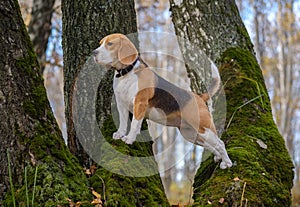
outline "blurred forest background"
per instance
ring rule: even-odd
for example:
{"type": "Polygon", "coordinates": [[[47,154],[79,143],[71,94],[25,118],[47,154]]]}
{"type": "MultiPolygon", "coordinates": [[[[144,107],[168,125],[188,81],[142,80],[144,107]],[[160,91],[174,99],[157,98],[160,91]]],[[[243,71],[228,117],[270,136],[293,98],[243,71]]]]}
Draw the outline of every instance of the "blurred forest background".
{"type": "MultiPolygon", "coordinates": [[[[258,60],[262,69],[271,99],[274,118],[282,135],[285,139],[287,147],[295,165],[295,176],[293,192],[293,206],[300,206],[300,74],[300,0],[236,0],[240,13],[254,44],[258,60]]],[[[66,143],[67,139],[66,123],[64,115],[63,86],[63,80],[62,28],[60,0],[19,0],[23,16],[43,70],[44,82],[50,103],[66,143]]],[[[182,139],[178,138],[179,134],[175,129],[157,126],[156,130],[161,136],[156,142],[154,151],[161,152],[168,149],[168,155],[159,159],[159,167],[166,192],[171,203],[186,203],[190,202],[192,191],[191,187],[194,175],[201,162],[202,148],[190,144],[182,139]]],[[[135,0],[138,19],[138,28],[140,32],[148,31],[155,32],[168,32],[174,34],[174,30],[170,16],[168,0],[135,0]]],[[[167,70],[159,70],[159,74],[169,79],[167,75],[168,70],[173,71],[177,74],[171,81],[182,87],[188,87],[189,83],[186,74],[183,63],[174,63],[171,59],[158,57],[152,54],[144,54],[144,60],[155,68],[162,68],[167,70]]],[[[147,45],[158,51],[162,48],[180,53],[177,43],[169,40],[158,40],[144,35],[140,42],[140,47],[143,51],[143,45],[147,45]],[[159,45],[155,44],[159,41],[159,45]]]]}

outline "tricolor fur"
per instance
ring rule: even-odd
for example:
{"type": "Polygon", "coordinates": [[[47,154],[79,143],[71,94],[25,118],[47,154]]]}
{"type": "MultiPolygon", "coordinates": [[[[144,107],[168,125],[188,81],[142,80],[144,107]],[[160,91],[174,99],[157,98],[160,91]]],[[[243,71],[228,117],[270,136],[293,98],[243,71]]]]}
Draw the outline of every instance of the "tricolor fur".
{"type": "MultiPolygon", "coordinates": [[[[220,167],[224,169],[232,166],[232,163],[226,151],[223,141],[218,138],[211,114],[208,109],[206,102],[209,98],[209,94],[198,95],[180,88],[160,77],[154,72],[141,60],[135,47],[127,37],[121,34],[113,34],[107,36],[100,41],[100,47],[93,51],[94,58],[96,62],[116,71],[113,86],[116,99],[120,123],[118,130],[113,135],[113,139],[121,139],[128,144],[132,144],[136,139],[137,134],[139,134],[142,122],[145,117],[151,120],[164,125],[178,127],[184,138],[191,142],[204,147],[212,152],[215,156],[215,161],[222,160],[220,167]],[[129,112],[133,113],[133,116],[129,133],[126,136],[129,112]]],[[[211,65],[212,73],[213,87],[209,88],[210,94],[215,94],[219,87],[220,79],[216,66],[212,63],[211,65]]]]}

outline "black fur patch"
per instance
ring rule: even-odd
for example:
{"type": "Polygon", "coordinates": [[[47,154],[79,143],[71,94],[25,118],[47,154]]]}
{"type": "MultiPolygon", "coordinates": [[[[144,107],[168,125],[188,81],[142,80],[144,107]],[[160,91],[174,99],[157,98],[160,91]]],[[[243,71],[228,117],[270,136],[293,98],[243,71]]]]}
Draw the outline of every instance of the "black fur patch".
{"type": "Polygon", "coordinates": [[[149,105],[152,107],[158,108],[162,110],[163,110],[166,115],[170,114],[176,111],[181,111],[181,108],[185,106],[190,99],[191,101],[191,94],[187,93],[187,91],[178,87],[157,75],[155,73],[157,80],[157,84],[155,89],[154,96],[149,101],[149,105]]]}

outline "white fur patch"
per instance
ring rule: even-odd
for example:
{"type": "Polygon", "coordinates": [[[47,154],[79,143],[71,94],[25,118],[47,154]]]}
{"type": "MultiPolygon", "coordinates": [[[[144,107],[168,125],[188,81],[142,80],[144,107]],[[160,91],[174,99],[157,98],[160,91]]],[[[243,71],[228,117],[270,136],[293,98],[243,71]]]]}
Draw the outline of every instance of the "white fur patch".
{"type": "Polygon", "coordinates": [[[206,148],[214,154],[215,156],[214,160],[217,161],[222,160],[221,165],[220,163],[220,168],[224,169],[232,166],[232,163],[227,153],[224,143],[221,139],[219,139],[217,135],[209,129],[205,129],[205,133],[199,133],[199,136],[204,139],[204,143],[202,142],[196,142],[206,148]]]}
{"type": "Polygon", "coordinates": [[[105,41],[94,51],[98,53],[96,54],[98,55],[94,56],[95,61],[99,64],[107,65],[108,64],[113,62],[113,57],[111,57],[110,53],[105,47],[105,41]]]}

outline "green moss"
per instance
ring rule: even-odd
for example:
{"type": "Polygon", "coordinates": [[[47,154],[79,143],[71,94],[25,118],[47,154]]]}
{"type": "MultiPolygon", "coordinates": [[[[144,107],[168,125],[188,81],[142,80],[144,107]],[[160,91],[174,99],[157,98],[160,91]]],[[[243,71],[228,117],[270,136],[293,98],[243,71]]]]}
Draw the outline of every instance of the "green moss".
{"type": "MultiPolygon", "coordinates": [[[[68,198],[75,202],[79,201],[88,204],[92,199],[91,193],[89,191],[85,186],[86,183],[82,183],[85,179],[83,173],[71,174],[73,175],[62,173],[61,168],[57,163],[53,161],[52,163],[48,161],[48,162],[37,165],[38,170],[37,177],[37,182],[35,188],[33,183],[34,179],[35,168],[32,165],[28,164],[28,177],[27,175],[29,196],[30,204],[32,197],[33,193],[33,189],[35,189],[34,198],[34,206],[69,206],[68,198]]],[[[21,186],[17,186],[17,189],[15,193],[17,204],[19,206],[24,206],[27,198],[25,193],[26,189],[25,184],[21,186]]],[[[8,196],[4,202],[4,206],[12,206],[10,197],[8,196]]]]}
{"type": "Polygon", "coordinates": [[[35,52],[34,52],[32,43],[28,35],[24,24],[22,24],[22,31],[21,33],[22,37],[28,46],[26,52],[24,52],[25,56],[16,57],[15,66],[18,70],[20,78],[24,79],[26,86],[18,88],[23,92],[25,99],[23,104],[23,108],[26,113],[34,118],[40,118],[39,116],[42,114],[40,110],[44,110],[47,103],[48,105],[45,88],[44,89],[42,76],[39,70],[40,69],[35,52]],[[25,91],[28,87],[30,85],[30,91],[25,91]]]}
{"type": "MultiPolygon", "coordinates": [[[[169,206],[160,178],[158,174],[146,177],[133,177],[123,176],[119,174],[112,173],[112,172],[99,166],[97,173],[90,178],[91,187],[104,196],[106,206],[157,206],[169,206]],[[103,178],[105,184],[101,183],[103,178]]],[[[136,157],[142,157],[153,156],[152,147],[152,143],[146,142],[136,142],[132,145],[128,145],[120,140],[112,140],[112,133],[116,130],[111,116],[104,123],[102,130],[103,135],[108,142],[118,151],[124,154],[136,157]]],[[[102,156],[108,156],[113,164],[112,165],[115,169],[124,164],[111,153],[113,152],[104,152],[102,156]]],[[[133,167],[143,165],[143,163],[125,163],[129,166],[133,166],[132,169],[134,171],[138,170],[145,173],[148,168],[157,168],[157,164],[153,158],[152,166],[147,166],[142,169],[137,169],[133,167]]],[[[140,135],[137,139],[143,139],[140,135]]],[[[129,172],[122,172],[130,174],[130,170],[129,172]]]]}
{"type": "MultiPolygon", "coordinates": [[[[68,200],[84,202],[88,206],[93,197],[88,187],[88,182],[82,168],[75,157],[69,151],[64,143],[59,130],[48,103],[36,56],[28,34],[22,20],[18,2],[15,0],[11,8],[16,8],[19,16],[19,18],[13,22],[19,25],[14,27],[21,30],[15,36],[15,41],[20,47],[14,55],[14,61],[11,62],[12,74],[16,82],[18,88],[11,91],[15,91],[19,94],[13,94],[23,98],[19,104],[23,106],[19,109],[24,116],[18,115],[15,120],[13,136],[18,149],[19,154],[14,156],[14,167],[26,167],[28,169],[26,178],[28,191],[28,197],[26,196],[25,173],[22,175],[22,169],[13,170],[12,175],[15,192],[17,206],[25,206],[28,198],[30,203],[33,196],[34,182],[36,178],[34,202],[33,206],[70,206],[68,200]],[[38,169],[37,178],[35,175],[36,166],[38,169]]],[[[12,192],[7,192],[1,206],[13,206],[12,196],[12,192]]]]}
{"type": "Polygon", "coordinates": [[[46,105],[48,104],[48,101],[45,94],[47,94],[43,85],[39,85],[41,86],[37,86],[32,89],[32,95],[26,100],[24,100],[23,107],[24,111],[29,115],[35,118],[41,118],[41,116],[39,115],[43,114],[44,116],[43,112],[45,112],[46,105]]]}
{"type": "MultiPolygon", "coordinates": [[[[46,95],[46,91],[43,85],[43,80],[39,71],[39,66],[34,51],[29,48],[25,57],[19,57],[16,61],[16,66],[20,74],[21,78],[26,80],[28,85],[30,85],[30,91],[23,91],[27,86],[23,90],[22,86],[20,89],[24,94],[25,99],[23,103],[23,108],[26,113],[34,118],[41,118],[41,114],[43,114],[46,107],[48,103],[46,95]]],[[[29,38],[28,40],[28,44],[31,45],[29,38]]]]}
{"type": "MultiPolygon", "coordinates": [[[[26,151],[30,151],[30,159],[28,154],[27,160],[32,160],[32,162],[25,165],[28,167],[28,173],[27,181],[28,179],[29,198],[31,203],[33,188],[35,166],[33,166],[34,161],[38,168],[36,188],[34,200],[35,200],[34,206],[69,206],[68,198],[75,202],[79,201],[84,203],[84,206],[91,206],[90,202],[94,199],[88,187],[88,181],[83,171],[76,158],[72,155],[64,144],[61,136],[59,136],[57,127],[50,120],[35,123],[34,130],[35,133],[32,137],[28,137],[18,130],[17,133],[22,139],[21,145],[26,146],[26,151]]],[[[25,206],[26,196],[26,187],[24,183],[15,187],[16,191],[15,193],[18,206],[25,206]]],[[[11,194],[9,192],[4,202],[4,206],[11,206],[12,202],[11,194]]],[[[23,182],[25,179],[23,175],[23,182]]]]}
{"type": "Polygon", "coordinates": [[[195,202],[195,206],[233,206],[240,205],[244,184],[245,186],[244,199],[247,199],[247,206],[290,206],[291,202],[290,190],[293,182],[293,165],[286,149],[284,141],[277,129],[272,117],[270,104],[261,71],[253,55],[247,51],[237,48],[232,48],[223,53],[222,60],[223,65],[220,70],[223,82],[226,82],[225,89],[227,105],[227,124],[230,122],[229,128],[223,134],[222,138],[226,144],[227,151],[234,164],[232,168],[224,170],[215,167],[212,159],[208,159],[201,166],[197,173],[194,186],[196,190],[194,196],[195,202]],[[258,143],[259,140],[266,144],[267,149],[261,147],[258,143]],[[220,198],[226,199],[223,204],[218,203],[220,198]],[[263,95],[261,99],[252,100],[259,95],[263,95]],[[212,202],[212,205],[208,205],[208,201],[212,202]],[[234,116],[231,115],[235,112],[234,116]],[[238,177],[239,179],[233,180],[238,177]]]}

